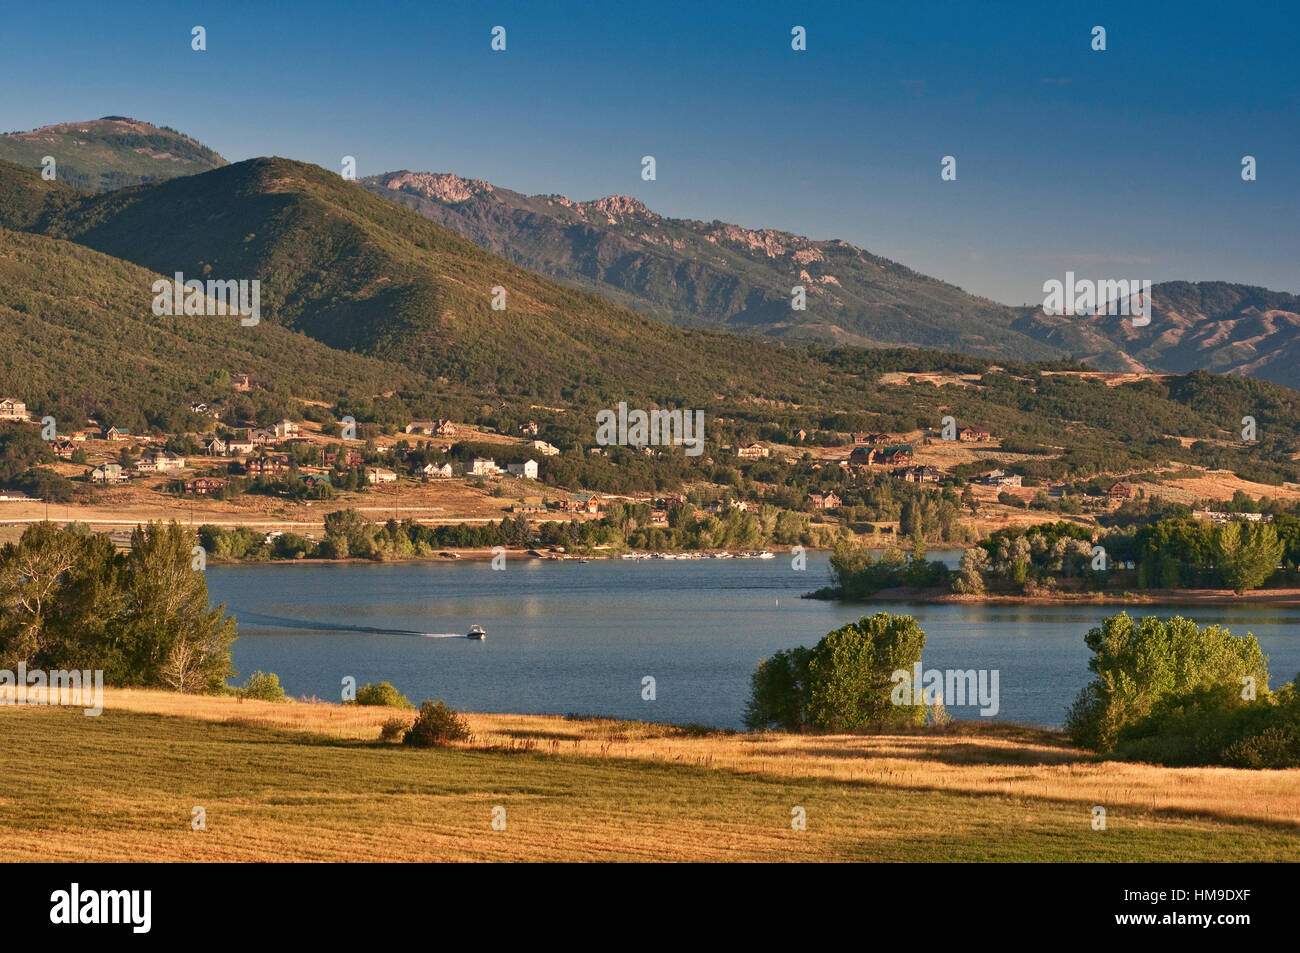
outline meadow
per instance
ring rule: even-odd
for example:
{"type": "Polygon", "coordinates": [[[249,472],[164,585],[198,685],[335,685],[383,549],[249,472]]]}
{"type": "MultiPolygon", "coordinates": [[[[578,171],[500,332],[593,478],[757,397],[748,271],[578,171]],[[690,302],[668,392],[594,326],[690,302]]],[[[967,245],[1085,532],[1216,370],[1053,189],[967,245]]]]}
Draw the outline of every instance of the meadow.
{"type": "Polygon", "coordinates": [[[1099,761],[1047,732],[1002,725],[872,736],[745,734],[604,719],[469,714],[472,739],[445,749],[419,750],[377,740],[380,726],[394,710],[109,689],[98,718],[67,708],[0,706],[0,742],[11,754],[0,782],[0,858],[7,860],[148,861],[480,861],[484,860],[853,861],[1269,861],[1293,859],[1300,848],[1300,770],[1177,769],[1099,761]],[[1093,830],[1092,810],[1106,807],[1106,830],[1093,830]],[[791,829],[796,806],[806,813],[806,830],[791,829]],[[206,830],[192,830],[194,808],[203,807],[206,830]],[[504,807],[504,830],[492,829],[496,807],[504,807]]]}

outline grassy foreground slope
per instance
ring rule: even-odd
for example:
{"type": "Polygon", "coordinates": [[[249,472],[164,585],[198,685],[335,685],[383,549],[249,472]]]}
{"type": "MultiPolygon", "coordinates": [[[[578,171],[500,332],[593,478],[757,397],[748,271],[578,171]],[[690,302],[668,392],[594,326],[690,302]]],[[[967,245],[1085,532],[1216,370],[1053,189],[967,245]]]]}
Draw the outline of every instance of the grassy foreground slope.
{"type": "Polygon", "coordinates": [[[537,716],[469,715],[475,738],[465,746],[418,751],[371,740],[392,711],[115,691],[98,719],[65,709],[0,707],[0,743],[15,753],[0,783],[0,856],[7,859],[126,860],[1278,860],[1294,857],[1300,842],[1300,814],[1293,795],[1300,773],[1158,768],[1093,762],[1048,734],[1009,728],[966,734],[867,736],[697,735],[671,726],[537,716]],[[1107,805],[1108,830],[1091,830],[1092,805],[1107,805]],[[807,810],[807,831],[790,830],[791,807],[807,810]],[[194,806],[206,808],[207,831],[189,829],[194,806]],[[492,808],[506,807],[506,830],[491,830],[492,808]]]}

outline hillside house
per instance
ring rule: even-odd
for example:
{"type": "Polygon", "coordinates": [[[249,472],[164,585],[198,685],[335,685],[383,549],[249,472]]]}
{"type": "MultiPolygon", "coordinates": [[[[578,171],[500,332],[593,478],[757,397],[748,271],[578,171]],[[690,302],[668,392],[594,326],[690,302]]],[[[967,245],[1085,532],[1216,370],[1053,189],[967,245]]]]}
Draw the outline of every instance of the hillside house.
{"type": "Polygon", "coordinates": [[[253,453],[255,446],[251,439],[233,439],[227,440],[227,450],[230,455],[247,455],[253,453]]]}
{"type": "Polygon", "coordinates": [[[842,504],[842,499],[832,491],[824,494],[818,493],[809,494],[808,501],[811,506],[815,509],[823,511],[829,511],[839,508],[842,504]]]}
{"type": "Polygon", "coordinates": [[[756,442],[739,447],[736,452],[738,456],[744,459],[760,459],[770,457],[770,450],[765,446],[756,442]]]}
{"type": "Polygon", "coordinates": [[[0,420],[26,422],[29,417],[27,407],[24,401],[11,398],[5,398],[0,401],[0,420]]]}
{"type": "MultiPolygon", "coordinates": [[[[361,465],[363,461],[363,457],[360,451],[356,450],[346,450],[342,456],[342,467],[353,467],[361,465]]],[[[340,457],[340,451],[325,451],[322,456],[325,466],[333,467],[339,464],[340,457]]]]}
{"type": "Polygon", "coordinates": [[[992,439],[991,431],[982,427],[963,427],[958,430],[958,440],[962,442],[979,442],[988,441],[992,439]]]}
{"type": "Polygon", "coordinates": [[[393,470],[382,467],[373,467],[366,470],[367,481],[372,484],[391,483],[397,481],[397,475],[393,470]]]}
{"type": "Polygon", "coordinates": [[[275,437],[282,440],[300,436],[301,430],[298,424],[292,421],[285,419],[273,425],[271,429],[275,437]]]}
{"type": "Polygon", "coordinates": [[[251,431],[249,438],[255,446],[266,446],[278,442],[278,438],[274,428],[256,428],[251,431]]]}
{"type": "Polygon", "coordinates": [[[56,456],[65,459],[70,459],[73,455],[77,448],[75,443],[67,439],[61,439],[51,442],[51,449],[56,456]]]}
{"type": "Polygon", "coordinates": [[[471,464],[470,475],[475,476],[492,476],[501,474],[503,472],[500,467],[496,464],[494,459],[486,458],[474,458],[471,464]]]}
{"type": "Polygon", "coordinates": [[[245,464],[245,471],[251,475],[262,475],[277,474],[289,468],[289,458],[282,454],[266,454],[248,460],[245,464]]]}
{"type": "Polygon", "coordinates": [[[971,481],[991,487],[1018,487],[1022,485],[1022,476],[1018,474],[1011,474],[999,469],[985,474],[971,481]]]}
{"type": "Polygon", "coordinates": [[[236,373],[230,375],[234,390],[238,392],[246,392],[251,391],[254,385],[254,381],[250,375],[241,373],[236,373]]]}
{"type": "Polygon", "coordinates": [[[185,468],[186,462],[185,457],[164,450],[156,453],[153,458],[158,472],[172,472],[185,468]]]}
{"type": "Polygon", "coordinates": [[[458,426],[450,420],[440,420],[438,424],[436,432],[438,436],[449,437],[456,436],[459,432],[458,426]]]}
{"type": "Polygon", "coordinates": [[[217,478],[202,477],[186,481],[184,489],[185,493],[196,495],[213,495],[221,493],[226,488],[226,480],[217,478]]]}
{"type": "Polygon", "coordinates": [[[891,471],[891,475],[909,482],[920,483],[932,482],[937,483],[941,477],[941,471],[936,467],[928,465],[919,465],[900,468],[891,471]]]}
{"type": "Polygon", "coordinates": [[[90,482],[100,484],[116,484],[124,482],[128,478],[118,463],[106,463],[91,471],[89,475],[90,482]]]}
{"type": "Polygon", "coordinates": [[[871,464],[878,465],[889,465],[908,462],[913,458],[913,448],[909,445],[900,445],[872,449],[871,464]]]}
{"type": "Polygon", "coordinates": [[[104,435],[105,439],[111,441],[121,441],[130,440],[132,436],[130,430],[126,428],[120,428],[115,426],[109,428],[104,435]]]}
{"type": "Polygon", "coordinates": [[[536,480],[538,477],[538,463],[534,460],[530,459],[521,464],[516,464],[512,463],[507,465],[507,469],[510,475],[525,479],[536,480]]]}
{"type": "Polygon", "coordinates": [[[416,434],[430,436],[436,434],[438,426],[436,421],[429,420],[425,421],[413,421],[407,424],[403,431],[407,434],[416,434]]]}
{"type": "Polygon", "coordinates": [[[599,510],[599,500],[595,494],[587,493],[578,493],[567,503],[565,508],[571,512],[584,512],[593,515],[597,514],[599,510]]]}
{"type": "Polygon", "coordinates": [[[529,443],[529,447],[539,452],[544,456],[555,456],[561,452],[558,448],[543,440],[534,440],[529,443]]]}
{"type": "Polygon", "coordinates": [[[453,470],[450,463],[446,463],[440,466],[434,463],[428,463],[415,467],[412,472],[413,476],[424,479],[436,479],[449,478],[453,476],[453,470]]]}
{"type": "Polygon", "coordinates": [[[205,453],[210,456],[226,456],[229,452],[229,445],[226,440],[218,437],[214,437],[204,445],[205,453]]]}
{"type": "Polygon", "coordinates": [[[1126,500],[1132,498],[1133,494],[1133,488],[1129,484],[1118,482],[1111,486],[1106,495],[1112,500],[1126,500]]]}
{"type": "Polygon", "coordinates": [[[528,436],[537,436],[539,432],[539,427],[537,423],[533,421],[528,421],[527,423],[519,425],[521,434],[528,436]]]}
{"type": "Polygon", "coordinates": [[[539,497],[525,497],[522,501],[514,504],[510,507],[510,511],[517,514],[522,513],[526,514],[539,513],[544,511],[545,507],[544,501],[539,497]]]}

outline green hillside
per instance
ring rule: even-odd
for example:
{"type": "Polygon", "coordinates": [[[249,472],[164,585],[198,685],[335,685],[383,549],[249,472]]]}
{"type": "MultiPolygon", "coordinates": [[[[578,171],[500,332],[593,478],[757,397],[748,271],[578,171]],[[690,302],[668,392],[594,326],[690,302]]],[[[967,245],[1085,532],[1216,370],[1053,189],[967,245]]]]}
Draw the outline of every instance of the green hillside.
{"type": "Polygon", "coordinates": [[[33,130],[0,135],[0,158],[33,168],[40,167],[46,156],[53,156],[59,181],[81,189],[108,190],[203,172],[226,164],[226,160],[212,150],[173,130],[122,117],[112,116],[96,120],[50,125],[33,130]]]}

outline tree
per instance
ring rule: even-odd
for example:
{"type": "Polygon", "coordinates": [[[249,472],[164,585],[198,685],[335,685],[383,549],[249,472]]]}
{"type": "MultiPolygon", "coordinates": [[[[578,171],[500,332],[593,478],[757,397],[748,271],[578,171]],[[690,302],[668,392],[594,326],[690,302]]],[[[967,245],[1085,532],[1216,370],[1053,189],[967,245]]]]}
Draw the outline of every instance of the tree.
{"type": "Polygon", "coordinates": [[[1273,527],[1266,524],[1246,524],[1231,522],[1219,528],[1214,537],[1214,545],[1216,560],[1228,585],[1238,594],[1259,587],[1274,573],[1281,558],[1284,547],[1273,527]]]}
{"type": "Polygon", "coordinates": [[[1267,690],[1267,662],[1254,636],[1236,637],[1217,625],[1199,629],[1195,622],[1178,616],[1165,621],[1151,615],[1136,621],[1123,612],[1105,619],[1102,626],[1090,630],[1084,640],[1095,655],[1088,666],[1097,676],[1082,690],[1067,718],[1067,731],[1077,744],[1103,752],[1112,749],[1122,729],[1149,715],[1157,702],[1225,686],[1240,691],[1244,677],[1253,677],[1260,691],[1267,690]]]}
{"type": "Polygon", "coordinates": [[[913,721],[924,717],[924,706],[894,706],[891,699],[893,684],[890,677],[897,670],[910,671],[920,659],[925,635],[912,617],[881,612],[841,627],[828,634],[813,648],[808,663],[807,721],[817,729],[838,731],[859,729],[873,723],[902,720],[913,721]]]}
{"type": "Polygon", "coordinates": [[[977,546],[964,551],[960,562],[958,574],[953,583],[953,592],[967,594],[978,594],[985,592],[985,585],[983,575],[989,566],[988,553],[982,548],[977,546]]]}
{"type": "Polygon", "coordinates": [[[803,730],[807,725],[806,719],[809,649],[801,646],[785,651],[780,651],[761,661],[751,677],[751,692],[744,715],[744,724],[753,731],[775,726],[784,731],[793,732],[803,730]]]}

